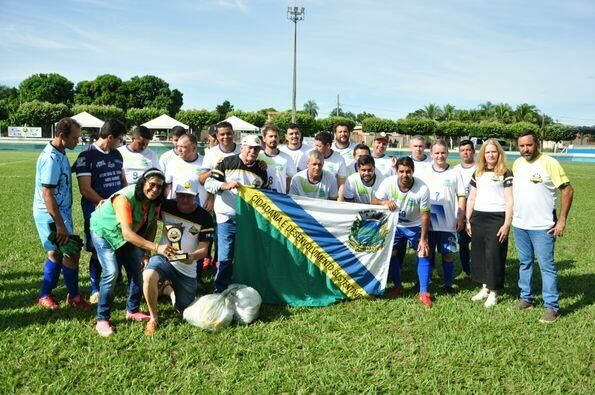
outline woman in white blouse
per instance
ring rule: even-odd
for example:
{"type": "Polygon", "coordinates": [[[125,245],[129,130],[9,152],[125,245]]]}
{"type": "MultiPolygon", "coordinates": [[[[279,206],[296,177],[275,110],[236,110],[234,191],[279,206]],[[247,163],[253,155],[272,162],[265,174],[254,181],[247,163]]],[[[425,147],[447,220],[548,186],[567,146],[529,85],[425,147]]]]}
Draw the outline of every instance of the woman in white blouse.
{"type": "Polygon", "coordinates": [[[471,300],[478,301],[485,299],[484,307],[491,307],[497,304],[497,292],[504,287],[505,266],[508,246],[508,236],[512,220],[513,200],[512,188],[513,174],[506,166],[506,159],[504,151],[497,140],[489,139],[483,145],[478,155],[477,168],[472,177],[471,181],[466,213],[467,221],[467,232],[472,237],[471,260],[471,275],[472,279],[482,285],[481,289],[471,300]]]}

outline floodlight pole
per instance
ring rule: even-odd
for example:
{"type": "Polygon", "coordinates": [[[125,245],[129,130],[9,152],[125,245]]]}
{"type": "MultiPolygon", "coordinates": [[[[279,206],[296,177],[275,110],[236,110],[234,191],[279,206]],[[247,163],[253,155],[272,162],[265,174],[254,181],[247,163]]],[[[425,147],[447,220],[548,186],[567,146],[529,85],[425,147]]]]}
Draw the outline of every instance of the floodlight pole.
{"type": "Polygon", "coordinates": [[[293,7],[288,7],[287,12],[287,18],[294,23],[294,32],[293,55],[293,80],[292,103],[292,123],[296,123],[296,59],[297,37],[297,22],[304,19],[305,7],[299,7],[295,6],[293,7]]]}

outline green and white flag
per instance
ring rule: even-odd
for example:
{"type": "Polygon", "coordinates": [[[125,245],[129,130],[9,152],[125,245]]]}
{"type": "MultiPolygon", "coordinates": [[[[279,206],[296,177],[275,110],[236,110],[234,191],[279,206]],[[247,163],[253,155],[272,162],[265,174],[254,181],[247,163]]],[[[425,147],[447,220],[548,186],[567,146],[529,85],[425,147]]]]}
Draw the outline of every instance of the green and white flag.
{"type": "Polygon", "coordinates": [[[237,227],[233,274],[234,282],[248,285],[256,289],[261,295],[265,303],[299,306],[323,306],[347,299],[365,298],[383,294],[386,284],[394,234],[398,215],[381,206],[345,203],[280,194],[275,192],[241,186],[238,190],[236,223],[237,227]]]}

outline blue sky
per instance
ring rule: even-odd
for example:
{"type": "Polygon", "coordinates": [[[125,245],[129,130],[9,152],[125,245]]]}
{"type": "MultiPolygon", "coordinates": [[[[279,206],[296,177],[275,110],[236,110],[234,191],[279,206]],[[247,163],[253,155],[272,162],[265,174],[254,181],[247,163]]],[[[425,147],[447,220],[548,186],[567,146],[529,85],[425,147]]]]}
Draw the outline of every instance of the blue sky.
{"type": "MultiPolygon", "coordinates": [[[[322,116],[326,116],[334,106],[339,93],[343,109],[356,113],[364,111],[395,119],[430,103],[454,105],[458,108],[474,108],[484,101],[533,104],[564,124],[595,125],[595,2],[591,0],[542,1],[483,1],[479,0],[425,1],[360,1],[304,0],[296,3],[306,8],[305,20],[298,23],[298,109],[309,99],[317,101],[322,116]]],[[[272,106],[282,111],[291,107],[292,23],[286,19],[286,8],[296,2],[284,0],[171,0],[167,1],[95,0],[50,1],[0,0],[0,83],[14,86],[33,73],[57,72],[76,82],[108,73],[127,79],[135,75],[153,74],[159,76],[184,93],[184,108],[213,108],[227,98],[237,108],[250,111],[272,106]]]]}

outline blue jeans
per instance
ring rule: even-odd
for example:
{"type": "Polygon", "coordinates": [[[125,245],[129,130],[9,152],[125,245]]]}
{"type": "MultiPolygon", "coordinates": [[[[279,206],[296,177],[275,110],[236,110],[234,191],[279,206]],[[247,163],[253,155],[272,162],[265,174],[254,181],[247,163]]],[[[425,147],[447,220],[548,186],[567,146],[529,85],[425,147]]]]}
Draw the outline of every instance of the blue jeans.
{"type": "Polygon", "coordinates": [[[516,248],[519,261],[519,278],[520,298],[533,303],[534,296],[531,286],[534,256],[536,255],[541,272],[542,280],[542,294],[545,307],[551,308],[555,311],[558,311],[559,294],[557,288],[557,269],[554,260],[554,237],[545,230],[526,230],[513,227],[516,248]]]}
{"type": "Polygon", "coordinates": [[[114,299],[114,289],[118,275],[118,261],[122,264],[126,270],[129,281],[129,286],[128,297],[126,305],[127,310],[131,312],[135,312],[139,311],[142,292],[142,278],[141,261],[143,253],[141,249],[128,243],[114,251],[109,243],[104,239],[93,232],[90,233],[102,268],[97,315],[97,320],[110,320],[110,306],[114,299]]]}
{"type": "Polygon", "coordinates": [[[169,261],[165,256],[159,254],[151,257],[145,269],[146,270],[154,270],[159,276],[159,281],[170,280],[176,297],[176,309],[180,312],[182,312],[194,301],[197,288],[197,282],[195,278],[188,277],[177,270],[169,261]]]}
{"type": "Polygon", "coordinates": [[[215,277],[215,293],[223,292],[230,285],[232,278],[232,265],[234,254],[236,227],[235,219],[230,219],[223,223],[217,223],[217,230],[218,256],[218,268],[215,277]]]}

